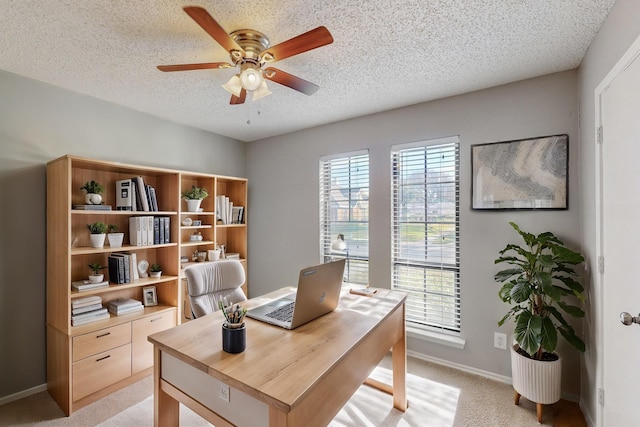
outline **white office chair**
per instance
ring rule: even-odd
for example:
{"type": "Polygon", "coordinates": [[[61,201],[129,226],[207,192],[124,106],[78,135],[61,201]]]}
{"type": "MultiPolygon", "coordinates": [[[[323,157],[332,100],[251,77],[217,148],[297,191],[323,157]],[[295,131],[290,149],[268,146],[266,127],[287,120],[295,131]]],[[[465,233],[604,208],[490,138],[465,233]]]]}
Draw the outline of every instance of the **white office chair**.
{"type": "Polygon", "coordinates": [[[195,318],[200,317],[218,310],[219,309],[218,302],[222,299],[226,298],[229,303],[238,303],[247,299],[241,287],[245,281],[245,273],[242,264],[237,260],[225,260],[221,261],[195,264],[186,268],[185,273],[187,280],[187,288],[192,312],[195,318]]]}

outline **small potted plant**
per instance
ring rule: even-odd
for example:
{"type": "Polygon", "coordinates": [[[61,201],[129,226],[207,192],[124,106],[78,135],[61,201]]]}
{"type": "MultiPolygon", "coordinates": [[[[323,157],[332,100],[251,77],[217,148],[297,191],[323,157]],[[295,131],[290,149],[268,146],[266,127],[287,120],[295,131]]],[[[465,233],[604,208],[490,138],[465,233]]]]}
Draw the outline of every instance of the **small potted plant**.
{"type": "Polygon", "coordinates": [[[92,283],[97,283],[102,282],[104,278],[104,274],[101,274],[100,271],[101,270],[105,268],[99,263],[92,263],[88,265],[91,270],[92,274],[89,275],[89,281],[92,283]]]}
{"type": "Polygon", "coordinates": [[[85,200],[86,204],[100,205],[102,202],[102,197],[101,195],[104,190],[103,186],[95,181],[93,180],[85,183],[81,188],[87,192],[85,196],[85,200]]]}
{"type": "Polygon", "coordinates": [[[567,315],[580,318],[586,315],[581,308],[566,301],[574,298],[579,302],[584,301],[584,288],[574,278],[577,274],[573,268],[585,261],[582,255],[569,249],[553,233],[545,232],[536,235],[522,231],[514,222],[509,223],[523,239],[524,245],[509,244],[503,249],[495,263],[507,263],[510,267],[495,274],[494,280],[502,284],[499,293],[500,300],[512,306],[498,323],[501,327],[510,317],[515,319],[514,339],[516,343],[511,350],[512,376],[516,405],[521,395],[537,405],[538,423],[542,417],[542,405],[555,403],[560,399],[562,358],[555,352],[559,335],[579,351],[585,352],[585,344],[576,334],[573,328],[563,316],[567,315]]]}
{"type": "Polygon", "coordinates": [[[160,264],[155,263],[150,266],[150,276],[153,277],[160,277],[162,273],[162,269],[160,265],[160,264]]]}
{"type": "Polygon", "coordinates": [[[107,225],[103,222],[99,221],[91,224],[86,224],[87,230],[88,228],[90,232],[91,246],[94,248],[103,248],[104,242],[106,235],[107,225]]]}
{"type": "Polygon", "coordinates": [[[196,187],[194,184],[191,189],[186,191],[182,192],[183,199],[187,202],[187,208],[188,212],[198,212],[202,201],[208,196],[207,190],[201,187],[196,187]]]}
{"type": "Polygon", "coordinates": [[[124,232],[117,232],[118,226],[114,224],[109,224],[108,229],[109,233],[107,235],[110,247],[114,248],[118,248],[122,246],[124,236],[124,232]]]}

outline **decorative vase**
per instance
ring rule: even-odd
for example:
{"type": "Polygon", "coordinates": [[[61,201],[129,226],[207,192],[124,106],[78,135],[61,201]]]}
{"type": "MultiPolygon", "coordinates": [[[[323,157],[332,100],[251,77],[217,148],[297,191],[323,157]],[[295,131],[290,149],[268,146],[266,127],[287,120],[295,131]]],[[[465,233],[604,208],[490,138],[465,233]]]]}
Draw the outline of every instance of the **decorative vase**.
{"type": "Polygon", "coordinates": [[[109,242],[109,246],[113,248],[118,248],[122,246],[124,235],[124,233],[108,233],[107,236],[109,242]]]}
{"type": "Polygon", "coordinates": [[[161,277],[162,271],[158,271],[156,272],[150,272],[150,277],[161,277]]]}
{"type": "Polygon", "coordinates": [[[92,283],[97,283],[102,282],[104,278],[104,274],[93,274],[89,275],[89,281],[92,283]]]}
{"type": "Polygon", "coordinates": [[[560,356],[556,354],[558,359],[554,361],[546,361],[530,359],[518,353],[517,344],[511,347],[512,378],[514,390],[520,395],[537,404],[553,404],[560,400],[561,394],[561,376],[562,360],[560,356]]]}
{"type": "Polygon", "coordinates": [[[104,233],[100,234],[90,234],[91,247],[95,248],[103,248],[106,235],[105,233],[104,233]]]}
{"type": "Polygon", "coordinates": [[[186,200],[187,204],[187,211],[190,212],[198,212],[199,209],[202,201],[201,199],[188,199],[186,200]]]}
{"type": "Polygon", "coordinates": [[[102,197],[100,194],[92,193],[87,193],[85,196],[85,200],[86,204],[100,205],[102,202],[102,197]]]}

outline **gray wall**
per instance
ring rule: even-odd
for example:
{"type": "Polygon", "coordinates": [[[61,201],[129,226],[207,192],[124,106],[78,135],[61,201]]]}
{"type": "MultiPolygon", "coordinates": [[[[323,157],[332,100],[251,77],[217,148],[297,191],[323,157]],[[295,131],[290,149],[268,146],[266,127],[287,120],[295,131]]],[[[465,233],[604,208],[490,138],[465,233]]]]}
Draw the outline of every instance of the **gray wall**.
{"type": "MultiPolygon", "coordinates": [[[[509,242],[517,242],[518,237],[507,223],[512,220],[529,232],[553,231],[575,249],[580,249],[579,209],[582,203],[578,189],[579,156],[577,71],[568,71],[464,95],[408,107],[250,143],[247,150],[247,167],[250,189],[251,220],[249,227],[251,294],[255,296],[296,281],[299,268],[319,261],[318,169],[320,156],[368,148],[370,153],[370,281],[372,286],[389,287],[391,274],[390,255],[390,148],[393,144],[460,134],[461,146],[461,261],[462,335],[466,340],[466,347],[462,350],[409,338],[409,349],[436,358],[510,377],[510,361],[508,351],[493,349],[493,331],[500,331],[496,323],[509,308],[497,296],[498,286],[492,279],[497,269],[493,262],[499,251],[509,242]],[[569,134],[570,158],[570,209],[565,211],[541,211],[479,212],[470,210],[470,145],[562,133],[569,134]]],[[[565,358],[563,390],[576,396],[580,391],[579,352],[563,346],[560,350],[565,358]]],[[[511,337],[512,327],[500,328],[511,337]]]]}
{"type": "MultiPolygon", "coordinates": [[[[588,258],[588,265],[596,266],[596,216],[595,193],[596,184],[595,177],[595,89],[630,46],[640,35],[640,2],[633,0],[618,0],[589,49],[580,67],[579,76],[580,115],[581,119],[580,132],[583,143],[580,158],[582,180],[579,189],[582,195],[582,237],[585,256],[588,258]]],[[[602,319],[598,319],[599,302],[591,297],[585,322],[585,339],[587,346],[582,373],[581,405],[587,419],[592,426],[597,419],[597,397],[598,357],[602,357],[597,351],[603,344],[596,341],[596,331],[602,319]]],[[[586,283],[590,296],[595,295],[594,273],[589,272],[586,283]]]]}
{"type": "Polygon", "coordinates": [[[66,154],[128,163],[239,176],[245,176],[245,143],[203,131],[178,125],[86,96],[0,71],[0,222],[2,229],[0,240],[0,367],[0,398],[46,383],[45,302],[45,255],[46,251],[45,228],[45,163],[66,154]]]}

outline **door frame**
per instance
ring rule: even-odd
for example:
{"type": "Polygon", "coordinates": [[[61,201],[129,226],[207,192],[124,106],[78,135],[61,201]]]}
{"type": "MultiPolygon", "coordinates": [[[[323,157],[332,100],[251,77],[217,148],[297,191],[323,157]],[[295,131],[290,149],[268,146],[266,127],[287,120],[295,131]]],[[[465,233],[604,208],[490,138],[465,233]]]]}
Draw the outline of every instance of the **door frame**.
{"type": "MultiPolygon", "coordinates": [[[[599,136],[602,125],[602,95],[614,81],[640,54],[640,35],[620,58],[597,87],[594,92],[595,110],[595,126],[594,130],[595,148],[595,197],[596,253],[596,264],[597,268],[593,276],[595,282],[596,312],[597,320],[595,325],[596,351],[597,356],[596,379],[596,394],[600,393],[604,386],[605,365],[604,358],[604,303],[605,299],[603,271],[599,267],[601,258],[604,261],[603,241],[603,219],[604,215],[602,169],[603,155],[602,151],[604,135],[601,142],[599,136]]],[[[596,426],[604,427],[604,410],[599,398],[596,396],[596,426]]]]}

